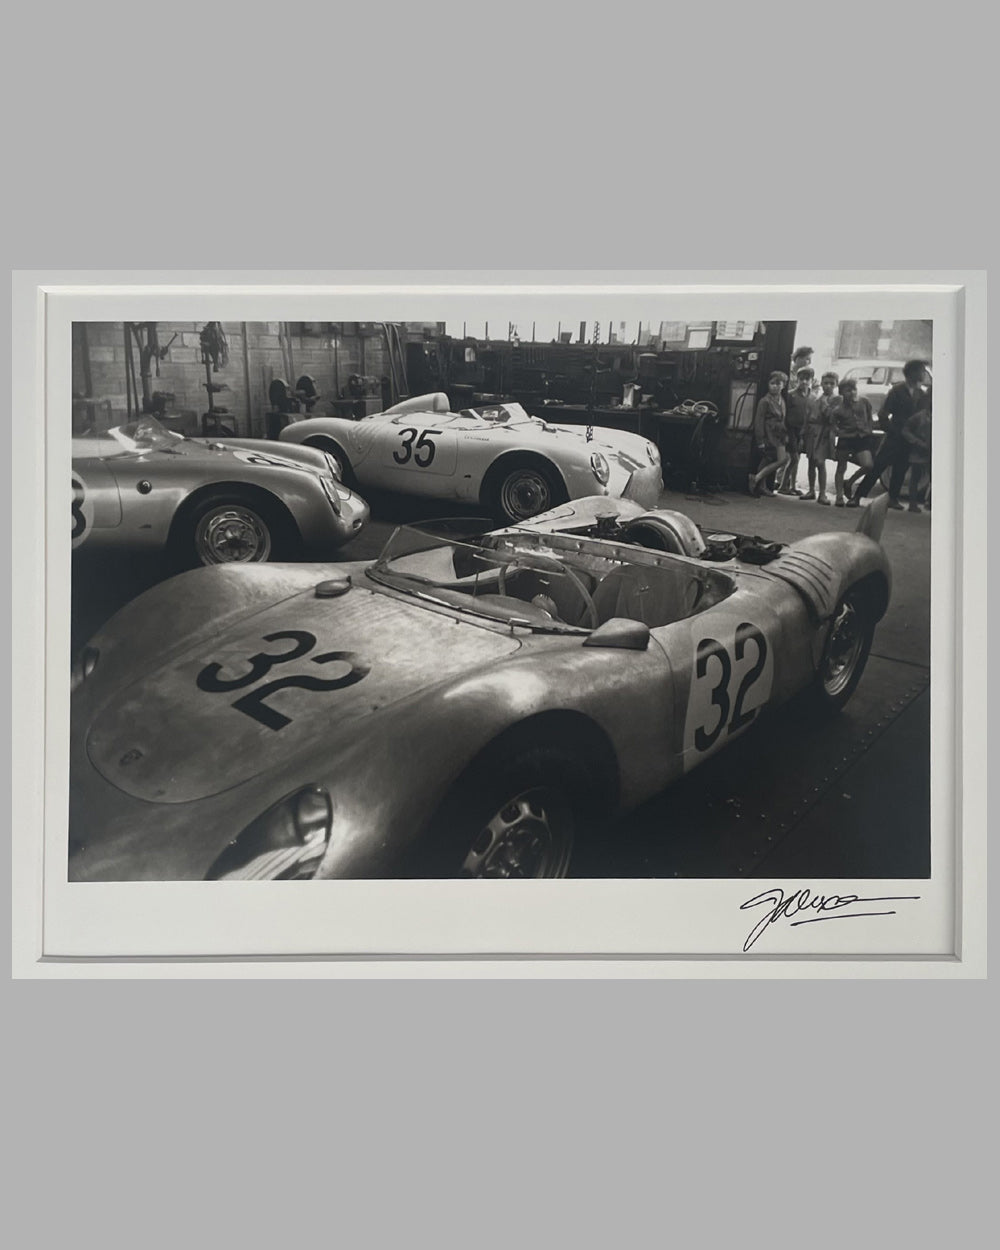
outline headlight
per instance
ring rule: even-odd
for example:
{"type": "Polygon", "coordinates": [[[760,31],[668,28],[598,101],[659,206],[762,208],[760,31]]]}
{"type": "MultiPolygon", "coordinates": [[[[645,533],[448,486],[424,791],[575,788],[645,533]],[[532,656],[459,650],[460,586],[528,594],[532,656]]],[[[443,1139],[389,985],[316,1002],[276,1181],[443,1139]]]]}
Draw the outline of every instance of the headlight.
{"type": "Polygon", "coordinates": [[[660,455],[657,446],[650,441],[646,441],[647,453],[650,463],[654,465],[660,463],[660,455]]]}
{"type": "Polygon", "coordinates": [[[610,471],[608,463],[606,459],[602,453],[596,451],[591,453],[590,460],[591,469],[599,482],[603,485],[607,484],[610,476],[610,471]]]}
{"type": "Polygon", "coordinates": [[[317,785],[308,785],[287,796],[254,820],[227,845],[206,874],[208,880],[291,880],[312,879],[326,851],[332,829],[333,807],[328,791],[317,785]]]}
{"type": "Polygon", "coordinates": [[[98,649],[88,645],[83,648],[73,665],[71,677],[71,691],[75,691],[92,673],[98,662],[100,655],[98,649]]]}
{"type": "Polygon", "coordinates": [[[325,477],[320,479],[324,491],[335,513],[339,516],[341,513],[341,505],[336,483],[325,477]]]}

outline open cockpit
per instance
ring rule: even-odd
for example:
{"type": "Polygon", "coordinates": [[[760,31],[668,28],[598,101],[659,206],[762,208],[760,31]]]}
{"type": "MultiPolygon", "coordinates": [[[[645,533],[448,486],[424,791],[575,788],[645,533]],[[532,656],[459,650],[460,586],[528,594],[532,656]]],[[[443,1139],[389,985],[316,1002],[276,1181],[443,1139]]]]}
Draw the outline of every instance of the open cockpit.
{"type": "Polygon", "coordinates": [[[516,620],[558,632],[596,629],[613,619],[626,619],[657,629],[696,614],[726,598],[736,588],[732,578],[693,559],[596,540],[538,533],[487,535],[475,543],[460,542],[411,527],[399,528],[369,574],[378,582],[438,603],[502,621],[516,620]]]}

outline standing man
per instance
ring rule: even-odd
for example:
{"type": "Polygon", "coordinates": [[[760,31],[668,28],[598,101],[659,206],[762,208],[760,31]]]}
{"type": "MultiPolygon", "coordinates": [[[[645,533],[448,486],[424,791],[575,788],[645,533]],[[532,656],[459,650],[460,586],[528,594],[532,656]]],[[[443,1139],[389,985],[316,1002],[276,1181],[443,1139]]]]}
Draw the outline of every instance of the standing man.
{"type": "Polygon", "coordinates": [[[911,476],[909,512],[921,512],[920,502],[930,482],[931,424],[931,393],[929,389],[921,396],[916,413],[909,420],[901,435],[909,448],[909,459],[911,476]]]}
{"type": "Polygon", "coordinates": [[[878,413],[878,421],[885,434],[874,460],[874,464],[855,490],[852,502],[860,502],[887,468],[891,469],[889,492],[889,506],[896,510],[904,510],[899,498],[909,464],[910,445],[902,435],[910,419],[920,408],[923,396],[923,383],[926,377],[925,361],[913,359],[904,365],[904,380],[890,389],[878,413]]]}
{"type": "Polygon", "coordinates": [[[786,403],[786,417],[788,463],[779,493],[802,497],[802,493],[798,491],[796,483],[805,430],[817,403],[810,394],[815,372],[811,367],[799,368],[796,376],[797,385],[789,391],[786,403]]]}
{"type": "MultiPolygon", "coordinates": [[[[793,385],[800,369],[813,367],[813,351],[811,347],[805,346],[795,350],[792,360],[790,374],[793,385]]],[[[814,396],[818,394],[819,386],[814,377],[810,389],[814,396]]]]}

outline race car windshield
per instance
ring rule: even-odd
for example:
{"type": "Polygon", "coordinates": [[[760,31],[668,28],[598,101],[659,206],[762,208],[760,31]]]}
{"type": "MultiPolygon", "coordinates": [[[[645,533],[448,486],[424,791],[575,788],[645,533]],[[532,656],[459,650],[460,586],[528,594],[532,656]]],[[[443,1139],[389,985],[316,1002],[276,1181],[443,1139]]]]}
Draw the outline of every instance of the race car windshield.
{"type": "Polygon", "coordinates": [[[530,421],[529,415],[519,403],[503,403],[463,409],[460,415],[480,419],[493,424],[509,424],[530,421]]]}
{"type": "Polygon", "coordinates": [[[373,580],[401,592],[483,618],[505,623],[518,623],[543,632],[584,632],[596,625],[586,575],[550,555],[517,549],[515,540],[490,540],[490,545],[459,541],[459,537],[403,526],[396,530],[368,574],[373,580]]]}
{"type": "Polygon", "coordinates": [[[108,429],[107,436],[117,444],[121,452],[139,454],[152,450],[173,450],[179,441],[183,441],[183,437],[172,433],[164,428],[156,418],[149,415],[143,415],[133,421],[108,429]]]}

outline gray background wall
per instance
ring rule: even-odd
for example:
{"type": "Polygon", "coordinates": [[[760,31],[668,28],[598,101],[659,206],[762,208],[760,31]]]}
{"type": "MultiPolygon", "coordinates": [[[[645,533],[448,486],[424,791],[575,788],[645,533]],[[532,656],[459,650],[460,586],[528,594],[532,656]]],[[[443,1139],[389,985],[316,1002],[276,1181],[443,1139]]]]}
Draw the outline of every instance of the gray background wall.
{"type": "MultiPolygon", "coordinates": [[[[13,1143],[5,1218],[15,1245],[64,1246],[91,1237],[107,1250],[198,1245],[503,1246],[741,1246],[776,1236],[806,1237],[817,1246],[976,1244],[993,1222],[989,1143],[980,1140],[995,1068],[996,987],[986,983],[785,982],[389,983],[140,980],[5,984],[6,1125],[13,1143]]],[[[312,98],[299,111],[301,23],[288,8],[268,22],[225,5],[113,12],[100,0],[75,8],[23,7],[6,85],[19,110],[9,133],[6,247],[14,268],[223,270],[344,268],[625,269],[879,269],[979,267],[996,260],[992,40],[985,38],[989,8],[950,10],[929,41],[899,5],[816,8],[678,6],[572,22],[565,6],[535,6],[528,17],[466,9],[458,16],[345,5],[309,14],[312,98]],[[880,170],[869,187],[839,190],[841,149],[834,134],[904,171],[917,151],[922,174],[909,189],[880,170]],[[873,139],[870,85],[887,96],[897,133],[873,139]],[[456,195],[456,185],[502,187],[502,195],[456,195]],[[352,116],[372,141],[348,146],[352,116]],[[294,128],[307,135],[308,159],[298,164],[294,128]],[[679,104],[693,125],[676,139],[679,104]],[[523,139],[530,121],[545,121],[546,133],[523,139]],[[841,70],[853,74],[848,91],[832,85],[841,70]],[[784,184],[804,165],[801,193],[784,184]],[[402,119],[417,132],[399,144],[402,119]]]]}

